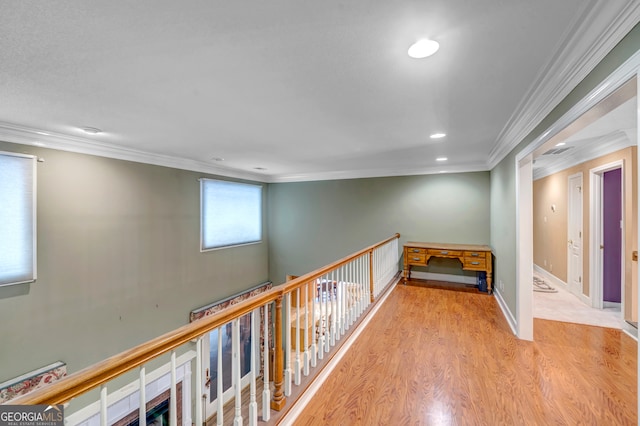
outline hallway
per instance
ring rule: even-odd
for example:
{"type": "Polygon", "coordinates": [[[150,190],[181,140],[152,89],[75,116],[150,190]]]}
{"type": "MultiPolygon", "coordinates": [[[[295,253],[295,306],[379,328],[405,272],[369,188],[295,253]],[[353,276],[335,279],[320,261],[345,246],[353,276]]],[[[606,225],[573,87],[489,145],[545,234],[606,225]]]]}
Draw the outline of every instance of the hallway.
{"type": "Polygon", "coordinates": [[[637,425],[636,342],[619,330],[535,319],[535,342],[520,341],[513,335],[494,298],[474,289],[449,285],[415,280],[406,285],[398,285],[295,423],[305,425],[345,425],[398,424],[436,425],[463,424],[600,424],[637,425]]]}

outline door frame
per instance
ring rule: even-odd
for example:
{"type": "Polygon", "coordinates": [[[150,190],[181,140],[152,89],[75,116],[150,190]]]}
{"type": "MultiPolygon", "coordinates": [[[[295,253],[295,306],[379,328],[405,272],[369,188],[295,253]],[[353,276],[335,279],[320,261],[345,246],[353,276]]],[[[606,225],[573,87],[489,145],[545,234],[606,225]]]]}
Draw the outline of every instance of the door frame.
{"type": "Polygon", "coordinates": [[[584,238],[584,194],[582,190],[584,186],[584,179],[582,171],[568,176],[567,182],[567,289],[573,294],[582,300],[589,302],[586,304],[591,305],[591,301],[583,293],[584,284],[582,280],[584,269],[584,248],[583,244],[584,238]],[[572,267],[572,249],[573,241],[572,234],[570,230],[574,219],[579,221],[578,239],[580,239],[579,254],[579,264],[576,271],[572,267]],[[572,181],[579,179],[579,183],[578,189],[580,193],[580,201],[578,205],[574,205],[572,195],[572,181]],[[578,273],[580,286],[578,293],[574,288],[574,274],[578,273]],[[576,212],[575,208],[579,208],[579,215],[575,218],[576,212]]]}
{"type": "MultiPolygon", "coordinates": [[[[533,264],[533,253],[527,253],[528,248],[532,247],[532,231],[523,230],[521,226],[532,219],[532,202],[530,198],[519,195],[532,193],[533,179],[532,174],[520,173],[521,167],[526,168],[526,162],[531,161],[531,157],[534,151],[565,128],[590,109],[608,96],[633,77],[639,80],[637,85],[638,89],[637,101],[640,105],[640,49],[628,59],[571,108],[516,155],[515,162],[516,196],[516,247],[517,253],[516,260],[516,300],[517,336],[522,339],[533,340],[533,294],[531,281],[527,279],[533,264]]],[[[640,193],[640,172],[636,181],[637,189],[640,193]]],[[[638,108],[638,119],[637,126],[640,127],[640,108],[638,108]]],[[[638,269],[640,275],[640,266],[637,262],[634,267],[638,269]]],[[[638,293],[638,306],[640,306],[640,290],[638,293]]],[[[640,148],[638,154],[638,160],[640,165],[640,148]]],[[[640,394],[640,381],[638,381],[638,388],[640,394]]],[[[640,132],[636,132],[638,139],[640,132]]],[[[636,144],[640,147],[637,139],[636,144]]]]}
{"type": "MultiPolygon", "coordinates": [[[[604,173],[618,169],[621,169],[622,215],[622,253],[624,253],[625,241],[625,199],[624,195],[625,191],[625,175],[624,160],[618,160],[589,170],[590,184],[590,254],[590,290],[591,306],[598,309],[603,309],[604,305],[603,298],[603,252],[601,248],[603,241],[603,179],[604,173]]],[[[625,286],[621,284],[621,313],[623,319],[624,316],[625,286]]],[[[621,268],[622,276],[625,280],[624,254],[621,260],[621,268]]]]}

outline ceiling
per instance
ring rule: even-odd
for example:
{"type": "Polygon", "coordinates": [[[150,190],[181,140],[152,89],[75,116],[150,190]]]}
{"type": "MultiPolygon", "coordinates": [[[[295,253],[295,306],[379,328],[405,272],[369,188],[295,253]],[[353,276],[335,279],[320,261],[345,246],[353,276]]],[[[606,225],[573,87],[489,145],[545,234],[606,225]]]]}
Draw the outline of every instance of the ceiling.
{"type": "Polygon", "coordinates": [[[633,77],[554,136],[534,151],[533,178],[538,179],[544,177],[576,165],[637,144],[637,118],[638,114],[637,93],[637,78],[633,77]]]}
{"type": "Polygon", "coordinates": [[[0,0],[0,139],[269,182],[489,170],[557,104],[640,19],[640,7],[635,0],[547,0],[525,1],[487,0],[450,0],[375,2],[361,0],[312,2],[302,1],[133,1],[121,2],[77,0],[58,2],[0,0]],[[425,36],[440,42],[440,50],[430,58],[415,60],[405,54],[412,43],[425,36]],[[80,127],[96,127],[104,132],[94,135],[84,133],[80,127]],[[448,134],[436,142],[428,137],[436,131],[448,134]],[[447,162],[435,161],[445,155],[447,162]]]}

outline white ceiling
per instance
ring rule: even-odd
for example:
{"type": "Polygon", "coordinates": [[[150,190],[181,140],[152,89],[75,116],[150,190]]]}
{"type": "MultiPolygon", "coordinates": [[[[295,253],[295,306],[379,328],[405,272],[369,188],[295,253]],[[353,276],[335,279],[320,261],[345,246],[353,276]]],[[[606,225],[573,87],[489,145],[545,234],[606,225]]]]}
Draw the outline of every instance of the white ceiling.
{"type": "Polygon", "coordinates": [[[551,110],[640,19],[640,7],[635,0],[526,0],[337,1],[130,1],[124,2],[79,0],[60,2],[0,0],[0,139],[20,143],[45,143],[49,147],[273,182],[489,169],[551,110]],[[429,59],[415,60],[405,54],[410,44],[423,36],[438,40],[442,49],[429,59]],[[78,130],[85,125],[105,131],[92,137],[78,130]],[[429,133],[444,131],[449,136],[438,142],[429,141],[429,133]],[[445,164],[435,162],[437,156],[449,157],[445,164]]]}

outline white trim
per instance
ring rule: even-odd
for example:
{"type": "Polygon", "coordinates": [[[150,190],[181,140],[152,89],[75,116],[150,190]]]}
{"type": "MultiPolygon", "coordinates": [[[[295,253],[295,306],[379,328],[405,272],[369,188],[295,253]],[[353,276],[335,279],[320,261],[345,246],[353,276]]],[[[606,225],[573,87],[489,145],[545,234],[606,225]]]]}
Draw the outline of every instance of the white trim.
{"type": "MultiPolygon", "coordinates": [[[[573,272],[578,274],[581,286],[578,293],[575,292],[572,285],[572,279],[571,256],[572,250],[568,243],[567,248],[567,282],[569,292],[582,299],[586,298],[588,306],[592,305],[591,299],[584,295],[584,284],[583,280],[584,264],[584,194],[582,190],[584,186],[584,177],[582,172],[577,172],[567,177],[567,225],[569,230],[571,223],[571,219],[572,213],[576,213],[572,209],[571,194],[571,185],[572,179],[580,179],[579,189],[580,195],[580,202],[579,206],[580,212],[579,218],[580,224],[579,234],[580,232],[579,264],[578,270],[573,272]]],[[[570,234],[568,230],[567,234],[567,238],[569,238],[570,234]]]]}
{"type": "Polygon", "coordinates": [[[516,311],[518,331],[517,336],[524,340],[533,340],[533,209],[532,154],[525,155],[517,154],[515,164],[516,213],[516,311]]]}
{"type": "Polygon", "coordinates": [[[446,170],[445,174],[490,171],[485,161],[460,165],[443,166],[419,168],[396,168],[398,169],[383,168],[363,170],[349,170],[325,172],[307,173],[286,174],[271,176],[267,182],[271,183],[302,182],[315,181],[352,179],[382,177],[407,176],[437,174],[441,174],[442,170],[446,170]]]}
{"type": "Polygon", "coordinates": [[[494,288],[494,295],[497,302],[502,312],[514,335],[518,336],[517,335],[518,324],[513,314],[509,309],[500,292],[497,288],[494,288]]]}
{"type": "Polygon", "coordinates": [[[640,67],[640,49],[635,53],[617,69],[613,72],[548,128],[537,137],[519,153],[520,158],[533,152],[547,141],[556,135],[601,101],[611,94],[623,84],[638,74],[638,67],[640,67]]]}
{"type": "Polygon", "coordinates": [[[628,322],[623,319],[621,322],[621,328],[623,332],[632,338],[637,342],[638,342],[638,329],[629,324],[628,322]]]}
{"type": "Polygon", "coordinates": [[[640,20],[640,2],[633,0],[627,0],[622,4],[592,0],[584,7],[583,12],[574,22],[569,23],[566,35],[562,43],[533,82],[528,92],[516,109],[510,120],[498,136],[498,140],[489,155],[488,168],[492,169],[514,149],[595,67],[624,37],[640,20]],[[603,28],[603,31],[591,31],[595,28],[603,28]]]}
{"type": "Polygon", "coordinates": [[[44,148],[78,153],[154,165],[199,172],[228,177],[267,183],[268,177],[261,174],[249,172],[212,165],[208,162],[160,154],[99,142],[84,138],[60,134],[54,134],[48,131],[46,136],[37,132],[41,130],[0,121],[0,141],[27,145],[44,144],[44,148]]]}
{"type": "MultiPolygon", "coordinates": [[[[589,250],[590,256],[589,281],[589,292],[591,299],[591,306],[598,309],[603,309],[604,305],[603,298],[603,253],[600,247],[603,243],[603,233],[602,222],[603,218],[602,189],[602,184],[603,174],[608,171],[619,169],[621,170],[622,212],[622,253],[624,253],[625,241],[625,231],[624,227],[625,219],[624,211],[625,207],[624,193],[625,189],[624,174],[625,171],[623,159],[596,167],[589,170],[590,192],[590,221],[589,225],[590,233],[590,239],[589,250]]],[[[622,256],[622,263],[621,268],[623,278],[624,276],[624,256],[622,256]]],[[[624,286],[623,284],[621,301],[624,302],[624,286]]],[[[624,312],[622,312],[622,318],[624,318],[624,312]]]]}
{"type": "MultiPolygon", "coordinates": [[[[610,134],[588,140],[590,142],[598,144],[594,148],[590,148],[586,150],[580,150],[569,155],[561,155],[554,161],[540,167],[537,162],[534,171],[534,181],[567,169],[574,166],[603,156],[610,153],[624,149],[628,147],[636,145],[635,140],[629,137],[628,132],[620,130],[610,134]]],[[[584,141],[576,141],[578,145],[584,141]]]]}
{"type": "Polygon", "coordinates": [[[472,276],[460,275],[447,274],[427,272],[421,271],[415,271],[411,270],[411,277],[420,279],[429,280],[449,282],[455,283],[466,284],[477,284],[477,278],[472,276]]]}
{"type": "Polygon", "coordinates": [[[540,276],[551,284],[557,287],[561,287],[569,292],[568,288],[567,283],[563,281],[559,278],[543,268],[536,264],[534,264],[534,272],[540,276]]]}
{"type": "Polygon", "coordinates": [[[375,315],[399,282],[402,280],[402,276],[398,275],[395,280],[381,298],[340,348],[332,359],[300,396],[288,412],[280,421],[281,424],[289,425],[294,423],[297,418],[304,410],[315,394],[320,388],[353,344],[375,315]]]}

